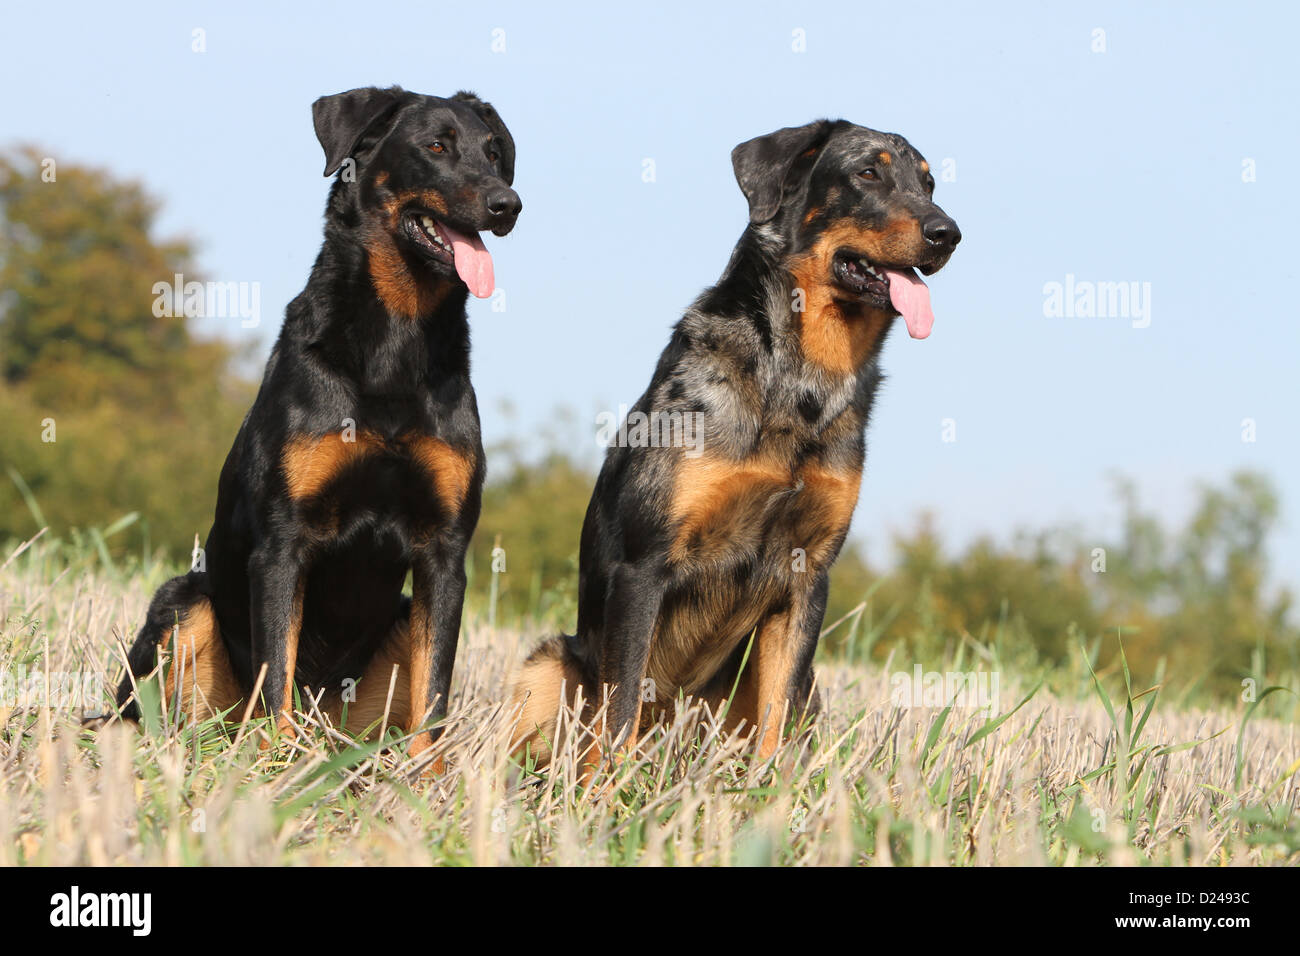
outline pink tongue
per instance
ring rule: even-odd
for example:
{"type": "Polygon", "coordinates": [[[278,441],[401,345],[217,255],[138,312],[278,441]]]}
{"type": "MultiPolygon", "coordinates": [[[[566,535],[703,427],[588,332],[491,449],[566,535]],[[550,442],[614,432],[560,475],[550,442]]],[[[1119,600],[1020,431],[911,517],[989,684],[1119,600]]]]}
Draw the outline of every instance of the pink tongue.
{"type": "Polygon", "coordinates": [[[891,302],[904,318],[910,335],[916,339],[924,339],[930,334],[934,319],[930,301],[930,293],[927,286],[913,270],[901,271],[889,269],[881,269],[890,281],[889,289],[891,302]]]}
{"type": "Polygon", "coordinates": [[[437,226],[453,247],[455,270],[474,296],[481,298],[489,298],[495,289],[492,257],[477,234],[467,236],[459,233],[439,221],[437,226]]]}

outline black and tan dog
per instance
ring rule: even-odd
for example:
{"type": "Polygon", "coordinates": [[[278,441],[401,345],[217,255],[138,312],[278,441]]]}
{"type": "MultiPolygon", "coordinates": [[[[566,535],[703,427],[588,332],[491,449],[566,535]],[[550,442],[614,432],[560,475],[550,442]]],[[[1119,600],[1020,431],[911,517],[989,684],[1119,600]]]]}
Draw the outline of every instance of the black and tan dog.
{"type": "Polygon", "coordinates": [[[736,178],[749,203],[750,220],[719,283],[702,294],[678,324],[647,390],[631,411],[652,430],[695,420],[690,449],[672,441],[609,449],[581,533],[578,634],[548,640],[527,659],[515,687],[520,747],[547,761],[561,701],[581,688],[586,702],[609,704],[587,761],[593,766],[605,755],[601,743],[630,747],[658,710],[684,694],[717,705],[730,698],[729,719],[758,729],[758,755],[774,753],[787,718],[816,707],[812,662],[826,608],[829,571],[850,526],[864,463],[864,431],[879,382],[878,355],[896,316],[902,315],[913,338],[925,338],[932,322],[928,290],[913,269],[928,275],[944,266],[961,237],[957,225],[933,201],[934,180],[925,161],[905,139],[840,121],[821,121],[750,140],[732,152],[736,178]]]}
{"type": "MultiPolygon", "coordinates": [[[[336,704],[344,681],[360,679],[368,694],[349,713],[349,725],[364,728],[388,706],[392,722],[417,732],[445,715],[461,617],[466,547],[479,517],[484,460],[475,395],[470,383],[467,295],[492,295],[493,263],[478,232],[509,233],[522,206],[513,183],[514,141],[493,107],[467,92],[445,99],[394,89],[360,89],[319,99],[313,106],[314,126],[326,157],[325,176],[338,173],[328,197],[324,242],[304,291],[291,302],[259,391],[221,471],[214,522],[197,569],[160,587],[132,649],[117,699],[128,717],[136,716],[135,683],[154,668],[160,647],[171,653],[166,692],[207,715],[247,702],[264,669],[258,711],[286,718],[295,687],[325,692],[336,704]],[[388,691],[394,662],[404,668],[389,704],[388,691]],[[402,595],[408,570],[414,583],[410,600],[402,595]]],[[[433,737],[425,730],[411,740],[413,754],[429,748],[433,737]]]]}

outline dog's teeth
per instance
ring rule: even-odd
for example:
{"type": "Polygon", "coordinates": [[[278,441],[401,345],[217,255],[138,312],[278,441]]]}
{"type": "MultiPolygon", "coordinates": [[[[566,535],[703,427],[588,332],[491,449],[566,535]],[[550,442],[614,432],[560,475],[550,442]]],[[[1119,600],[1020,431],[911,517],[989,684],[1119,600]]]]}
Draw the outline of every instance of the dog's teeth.
{"type": "Polygon", "coordinates": [[[422,215],[419,220],[427,238],[441,248],[449,252],[453,251],[451,246],[441,236],[436,223],[431,217],[422,215]]]}

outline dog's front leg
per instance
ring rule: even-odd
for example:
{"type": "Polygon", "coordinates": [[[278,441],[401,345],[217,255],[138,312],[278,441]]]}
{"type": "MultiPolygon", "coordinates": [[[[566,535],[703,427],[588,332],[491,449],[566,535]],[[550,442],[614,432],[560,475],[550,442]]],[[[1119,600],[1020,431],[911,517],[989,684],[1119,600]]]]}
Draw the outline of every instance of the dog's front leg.
{"type": "Polygon", "coordinates": [[[605,630],[598,685],[609,696],[600,733],[585,761],[593,771],[603,761],[602,740],[608,739],[616,752],[629,753],[635,745],[639,728],[642,705],[642,687],[663,595],[663,587],[655,572],[620,563],[611,573],[605,616],[605,630]]]}
{"type": "Polygon", "coordinates": [[[756,725],[759,729],[758,757],[765,759],[774,754],[780,742],[784,724],[792,709],[808,703],[797,699],[798,691],[809,683],[807,679],[819,639],[827,601],[829,585],[829,570],[809,572],[815,577],[805,586],[796,589],[784,607],[766,617],[759,625],[755,643],[756,709],[756,725]]]}
{"type": "MultiPolygon", "coordinates": [[[[410,624],[410,663],[409,674],[410,710],[407,732],[414,733],[431,722],[437,723],[446,716],[459,635],[466,582],[464,563],[465,547],[458,542],[436,541],[417,553],[412,566],[413,588],[410,624]]],[[[409,753],[415,756],[427,750],[444,730],[440,727],[419,732],[410,742],[409,753]]],[[[440,757],[429,769],[438,775],[444,771],[443,762],[440,757]]]]}
{"type": "Polygon", "coordinates": [[[267,668],[261,692],[265,715],[275,717],[281,729],[290,728],[289,713],[292,707],[295,670],[302,619],[305,578],[293,548],[286,544],[271,542],[256,549],[249,562],[251,632],[253,676],[255,680],[262,667],[267,668]]]}

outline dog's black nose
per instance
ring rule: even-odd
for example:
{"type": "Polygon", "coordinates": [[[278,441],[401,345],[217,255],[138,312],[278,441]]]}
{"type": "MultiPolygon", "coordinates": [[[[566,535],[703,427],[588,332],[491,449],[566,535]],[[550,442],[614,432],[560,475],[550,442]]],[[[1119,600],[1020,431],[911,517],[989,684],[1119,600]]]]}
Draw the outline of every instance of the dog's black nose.
{"type": "Polygon", "coordinates": [[[492,216],[498,218],[513,217],[518,215],[522,208],[522,202],[519,196],[513,189],[506,187],[501,187],[488,192],[485,197],[487,209],[492,216]]]}
{"type": "Polygon", "coordinates": [[[922,225],[922,235],[928,243],[950,249],[954,248],[961,241],[961,232],[954,220],[945,215],[941,215],[930,218],[922,225]]]}

